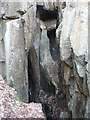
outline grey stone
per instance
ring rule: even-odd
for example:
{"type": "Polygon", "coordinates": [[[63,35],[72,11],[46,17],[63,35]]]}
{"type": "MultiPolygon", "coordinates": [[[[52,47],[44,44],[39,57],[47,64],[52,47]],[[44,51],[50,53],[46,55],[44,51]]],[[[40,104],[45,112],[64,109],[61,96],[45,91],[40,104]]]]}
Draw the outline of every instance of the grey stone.
{"type": "Polygon", "coordinates": [[[17,90],[18,94],[23,101],[27,101],[28,99],[26,92],[27,90],[27,84],[25,72],[25,54],[24,41],[24,37],[23,26],[21,20],[22,19],[17,19],[19,20],[13,20],[6,23],[6,29],[4,41],[5,42],[5,46],[6,62],[6,71],[7,81],[10,86],[11,82],[14,84],[14,88],[17,90]]]}

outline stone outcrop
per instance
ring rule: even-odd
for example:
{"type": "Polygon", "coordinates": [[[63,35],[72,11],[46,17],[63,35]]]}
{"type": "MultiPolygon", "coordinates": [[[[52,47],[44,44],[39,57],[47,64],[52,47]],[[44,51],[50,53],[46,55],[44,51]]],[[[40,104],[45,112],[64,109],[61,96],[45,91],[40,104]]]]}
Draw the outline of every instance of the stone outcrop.
{"type": "Polygon", "coordinates": [[[48,119],[57,118],[68,118],[66,117],[73,118],[89,118],[90,110],[89,106],[90,102],[89,93],[90,93],[89,86],[89,77],[90,79],[89,72],[89,61],[88,44],[89,46],[88,37],[88,10],[89,2],[81,2],[78,0],[68,0],[70,1],[62,0],[58,0],[49,2],[48,0],[42,0],[41,2],[37,1],[33,1],[29,3],[17,2],[16,3],[12,2],[0,2],[0,10],[1,8],[0,15],[0,73],[7,81],[10,86],[14,87],[18,95],[23,102],[41,102],[43,106],[44,111],[48,119]]]}
{"type": "Polygon", "coordinates": [[[67,2],[66,5],[67,5],[65,9],[61,12],[63,12],[63,18],[61,23],[58,28],[57,33],[57,38],[58,36],[58,32],[61,31],[60,42],[60,47],[61,59],[63,66],[64,71],[63,72],[64,78],[66,82],[65,81],[68,91],[67,95],[68,101],[68,106],[70,110],[71,112],[72,110],[72,117],[75,118],[83,118],[85,114],[86,106],[87,99],[89,94],[88,91],[87,81],[88,81],[87,77],[88,73],[86,67],[87,67],[88,51],[88,35],[87,31],[88,27],[88,4],[87,2],[85,3],[77,1],[73,2],[67,2]]]}

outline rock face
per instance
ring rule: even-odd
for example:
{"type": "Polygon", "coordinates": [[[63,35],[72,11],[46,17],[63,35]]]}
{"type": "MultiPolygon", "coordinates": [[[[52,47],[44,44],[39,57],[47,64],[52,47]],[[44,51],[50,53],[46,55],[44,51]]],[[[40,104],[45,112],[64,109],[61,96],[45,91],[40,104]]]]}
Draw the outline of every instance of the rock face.
{"type": "Polygon", "coordinates": [[[21,99],[27,100],[27,98],[25,94],[26,94],[26,89],[27,89],[27,86],[26,83],[28,82],[26,81],[25,68],[24,67],[25,66],[25,57],[26,55],[25,55],[25,49],[24,49],[24,32],[22,28],[23,28],[23,24],[22,24],[21,19],[18,19],[18,20],[13,20],[6,23],[6,32],[5,32],[5,38],[4,38],[4,41],[5,41],[5,53],[6,53],[6,71],[9,71],[7,72],[7,81],[8,81],[8,83],[10,86],[17,86],[16,88],[18,90],[19,95],[21,97],[21,99]],[[22,83],[20,86],[17,86],[17,84],[19,84],[22,83]],[[16,85],[14,85],[15,83],[16,85]],[[19,87],[18,89],[17,87],[19,87]],[[17,77],[14,77],[17,76],[17,77]],[[22,93],[21,93],[22,90],[22,93]],[[19,49],[19,48],[21,48],[19,49]],[[21,36],[22,36],[22,37],[21,36]],[[23,78],[23,79],[22,78],[23,78]],[[22,82],[23,82],[23,83],[22,82]],[[25,98],[24,98],[25,97],[25,98]]]}
{"type": "Polygon", "coordinates": [[[48,119],[58,118],[89,118],[90,110],[89,105],[90,107],[90,103],[89,92],[90,94],[89,85],[90,78],[89,73],[89,64],[88,43],[89,45],[88,39],[88,35],[87,31],[88,27],[88,10],[89,2],[81,2],[78,0],[69,0],[71,1],[62,0],[59,2],[58,0],[54,1],[48,2],[48,0],[43,0],[40,2],[37,1],[28,3],[18,2],[14,3],[14,2],[8,3],[10,2],[0,2],[0,9],[1,7],[0,16],[0,73],[6,80],[8,84],[16,90],[19,97],[23,102],[41,102],[43,106],[44,111],[48,119]]]}
{"type": "Polygon", "coordinates": [[[72,117],[75,118],[83,118],[85,113],[86,108],[86,104],[88,96],[88,91],[87,80],[88,82],[87,76],[88,74],[86,68],[87,64],[88,48],[88,35],[87,31],[88,23],[88,5],[87,1],[86,3],[78,2],[79,1],[71,3],[72,2],[67,2],[67,6],[63,12],[63,17],[61,25],[63,27],[59,30],[61,30],[60,42],[60,46],[61,60],[63,65],[64,71],[64,78],[66,82],[66,86],[68,86],[68,92],[69,92],[67,96],[68,98],[68,106],[69,108],[72,112],[72,117]]]}

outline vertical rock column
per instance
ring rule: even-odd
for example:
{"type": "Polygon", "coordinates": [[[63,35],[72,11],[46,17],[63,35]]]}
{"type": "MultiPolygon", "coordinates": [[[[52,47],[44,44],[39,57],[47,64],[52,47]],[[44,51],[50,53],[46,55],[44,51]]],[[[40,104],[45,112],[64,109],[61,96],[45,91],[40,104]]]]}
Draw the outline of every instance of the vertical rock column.
{"type": "Polygon", "coordinates": [[[5,56],[4,49],[4,45],[3,32],[4,26],[2,18],[0,18],[0,73],[3,77],[4,79],[6,77],[5,70],[5,56]],[[2,30],[2,28],[3,28],[3,29],[2,30]]]}
{"type": "Polygon", "coordinates": [[[88,69],[87,73],[88,77],[87,75],[88,79],[87,82],[88,84],[89,94],[86,107],[86,111],[85,118],[90,118],[90,33],[89,35],[90,31],[90,2],[88,2],[88,58],[87,71],[88,69]]]}
{"type": "Polygon", "coordinates": [[[6,72],[7,80],[8,84],[16,89],[19,96],[22,101],[26,102],[28,99],[26,92],[27,90],[27,84],[25,78],[26,80],[25,71],[25,54],[24,39],[23,25],[21,19],[16,19],[18,20],[13,20],[6,23],[6,29],[4,41],[5,42],[5,46],[6,62],[6,72]]]}
{"type": "MultiPolygon", "coordinates": [[[[87,9],[87,2],[80,2],[75,0],[73,1],[71,0],[70,2],[66,2],[66,7],[64,11],[63,9],[63,18],[61,23],[58,28],[60,28],[59,30],[61,30],[58,32],[61,32],[60,41],[60,47],[61,59],[63,67],[63,73],[66,85],[67,90],[66,94],[68,99],[68,106],[72,114],[72,118],[83,118],[85,113],[86,108],[86,103],[88,96],[87,76],[86,68],[87,64],[87,56],[88,50],[87,52],[88,46],[87,25],[88,12],[87,9]],[[60,27],[61,25],[61,28],[60,27]]],[[[89,81],[88,82],[89,84],[89,81]]]]}

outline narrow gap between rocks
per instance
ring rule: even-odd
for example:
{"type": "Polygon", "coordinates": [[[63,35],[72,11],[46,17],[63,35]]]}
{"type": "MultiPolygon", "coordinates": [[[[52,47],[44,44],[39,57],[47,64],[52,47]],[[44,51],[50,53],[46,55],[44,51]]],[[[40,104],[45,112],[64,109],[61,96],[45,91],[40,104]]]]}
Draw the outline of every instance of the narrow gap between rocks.
{"type": "MultiPolygon", "coordinates": [[[[46,69],[43,70],[45,71],[43,71],[40,66],[40,72],[43,72],[39,74],[41,75],[40,77],[42,78],[40,78],[42,82],[40,86],[41,87],[43,87],[43,91],[48,95],[46,99],[42,98],[40,98],[44,100],[42,101],[40,100],[42,104],[43,108],[43,110],[47,118],[47,120],[52,120],[56,118],[60,119],[59,118],[60,114],[60,111],[65,109],[66,111],[67,109],[67,105],[66,98],[63,91],[62,83],[61,68],[59,46],[56,39],[56,31],[57,25],[56,28],[50,29],[47,30],[47,36],[49,40],[49,47],[51,56],[53,60],[57,65],[57,74],[59,75],[57,75],[60,82],[58,84],[57,88],[59,89],[57,94],[56,91],[56,85],[55,87],[51,81],[51,84],[50,85],[44,81],[47,81],[48,78],[45,76],[45,72],[48,72],[44,70],[46,69]]],[[[36,81],[34,73],[33,66],[30,53],[29,51],[28,58],[28,88],[29,102],[35,102],[36,97],[34,96],[38,96],[35,94],[37,94],[36,89],[37,91],[36,85],[36,81]]],[[[53,10],[47,10],[43,8],[45,7],[41,5],[37,5],[36,16],[38,18],[44,22],[47,21],[53,20],[53,19],[57,20],[58,23],[58,9],[56,9],[52,11],[53,10]]]]}
{"type": "Polygon", "coordinates": [[[50,29],[52,30],[47,30],[47,35],[49,39],[49,46],[51,55],[53,60],[57,63],[59,63],[60,59],[60,57],[59,46],[56,40],[56,29],[50,29]]]}
{"type": "Polygon", "coordinates": [[[28,57],[28,102],[30,103],[31,102],[35,102],[35,101],[36,87],[34,73],[33,68],[31,60],[30,52],[29,50],[28,57]]]}

